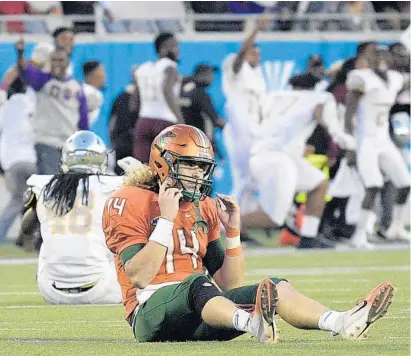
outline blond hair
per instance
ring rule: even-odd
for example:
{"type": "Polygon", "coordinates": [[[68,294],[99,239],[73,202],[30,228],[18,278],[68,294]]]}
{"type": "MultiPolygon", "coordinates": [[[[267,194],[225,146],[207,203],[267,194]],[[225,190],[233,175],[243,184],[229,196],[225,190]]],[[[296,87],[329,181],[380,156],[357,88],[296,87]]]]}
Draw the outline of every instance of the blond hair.
{"type": "Polygon", "coordinates": [[[128,172],[125,177],[123,181],[123,185],[128,186],[134,186],[150,190],[155,190],[158,188],[157,177],[156,173],[152,169],[149,165],[144,164],[137,169],[138,170],[128,172]]]}

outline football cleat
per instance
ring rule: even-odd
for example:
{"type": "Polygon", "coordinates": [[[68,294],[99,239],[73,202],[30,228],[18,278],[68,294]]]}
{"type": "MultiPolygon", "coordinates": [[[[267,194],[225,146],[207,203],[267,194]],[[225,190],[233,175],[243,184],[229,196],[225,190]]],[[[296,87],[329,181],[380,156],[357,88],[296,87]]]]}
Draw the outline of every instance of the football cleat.
{"type": "Polygon", "coordinates": [[[348,242],[351,247],[358,249],[366,249],[371,250],[375,248],[375,245],[369,242],[368,240],[368,236],[366,231],[362,229],[357,229],[357,230],[348,242]]]}
{"type": "Polygon", "coordinates": [[[255,308],[249,320],[249,332],[253,334],[260,342],[264,342],[267,338],[271,339],[275,342],[278,341],[278,331],[275,320],[275,312],[278,301],[278,293],[274,282],[269,279],[264,279],[260,284],[257,290],[255,308]],[[272,335],[266,336],[264,328],[264,321],[268,324],[272,331],[272,335]]]}
{"type": "Polygon", "coordinates": [[[410,242],[410,232],[405,229],[402,223],[398,221],[394,221],[387,230],[384,234],[386,239],[389,241],[396,241],[394,240],[405,241],[410,242]]]}
{"type": "Polygon", "coordinates": [[[346,312],[343,318],[341,330],[338,334],[344,339],[349,340],[356,340],[364,338],[364,332],[376,321],[385,315],[392,302],[394,292],[394,288],[390,282],[386,281],[381,283],[376,287],[364,298],[359,300],[356,306],[352,309],[346,312]]]}

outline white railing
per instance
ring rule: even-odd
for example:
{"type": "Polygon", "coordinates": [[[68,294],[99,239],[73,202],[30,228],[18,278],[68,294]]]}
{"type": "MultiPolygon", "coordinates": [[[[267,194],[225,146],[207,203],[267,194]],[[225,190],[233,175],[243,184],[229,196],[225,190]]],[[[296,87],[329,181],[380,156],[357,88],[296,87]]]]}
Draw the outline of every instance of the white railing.
{"type": "MultiPolygon", "coordinates": [[[[72,26],[77,22],[95,22],[95,32],[87,35],[79,34],[78,38],[80,42],[96,39],[101,40],[130,40],[130,34],[134,34],[133,38],[140,40],[152,38],[153,34],[162,31],[172,31],[180,34],[181,39],[211,39],[216,40],[218,35],[218,39],[243,38],[243,31],[249,31],[254,25],[259,15],[213,14],[208,15],[188,13],[184,15],[157,16],[156,14],[134,14],[129,18],[115,19],[114,23],[109,23],[103,16],[101,9],[96,8],[96,16],[22,15],[0,15],[0,41],[9,41],[18,38],[21,34],[9,33],[10,22],[23,22],[24,36],[35,37],[47,36],[58,26],[72,26]]],[[[358,40],[365,39],[374,39],[381,40],[395,38],[408,26],[410,19],[410,14],[377,13],[373,14],[365,14],[355,19],[349,14],[326,14],[299,14],[283,15],[271,14],[267,16],[271,24],[269,29],[260,35],[263,40],[278,39],[318,39],[337,38],[358,40]]]]}

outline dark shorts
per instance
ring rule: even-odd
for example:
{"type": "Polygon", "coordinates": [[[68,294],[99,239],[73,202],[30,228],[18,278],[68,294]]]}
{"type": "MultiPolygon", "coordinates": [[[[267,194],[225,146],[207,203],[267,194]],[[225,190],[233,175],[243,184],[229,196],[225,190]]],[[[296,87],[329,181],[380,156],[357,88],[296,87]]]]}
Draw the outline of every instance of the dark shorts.
{"type": "MultiPolygon", "coordinates": [[[[203,322],[200,316],[191,308],[189,300],[189,292],[191,284],[198,278],[205,275],[201,274],[195,274],[186,278],[182,283],[163,287],[154,293],[138,310],[135,314],[132,320],[132,326],[136,339],[141,342],[187,341],[210,341],[214,340],[227,341],[237,337],[244,333],[234,329],[226,329],[210,326],[203,322]]],[[[258,287],[258,283],[254,285],[246,286],[223,292],[223,296],[229,299],[243,309],[252,310],[254,306],[258,287]]],[[[276,278],[270,278],[276,284],[285,279],[276,278]]]]}
{"type": "Polygon", "coordinates": [[[159,119],[155,119],[139,118],[136,125],[136,132],[134,137],[133,148],[133,156],[137,159],[144,163],[148,163],[149,160],[151,144],[156,136],[163,130],[170,126],[174,124],[169,121],[159,119]]]}

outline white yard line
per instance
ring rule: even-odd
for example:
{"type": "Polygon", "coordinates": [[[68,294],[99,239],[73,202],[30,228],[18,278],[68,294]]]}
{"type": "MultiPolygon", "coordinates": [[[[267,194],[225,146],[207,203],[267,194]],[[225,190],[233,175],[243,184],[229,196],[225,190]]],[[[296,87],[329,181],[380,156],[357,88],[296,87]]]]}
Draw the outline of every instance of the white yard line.
{"type": "Polygon", "coordinates": [[[126,323],[127,326],[127,324],[126,320],[117,320],[113,321],[107,320],[80,320],[58,321],[27,321],[17,320],[19,321],[11,322],[0,322],[1,325],[25,324],[41,324],[41,325],[45,324],[56,325],[77,324],[96,324],[94,325],[101,324],[122,324],[126,323]]]}
{"type": "Polygon", "coordinates": [[[56,307],[71,308],[76,308],[74,309],[86,307],[84,308],[97,307],[124,307],[120,304],[100,304],[90,305],[92,304],[84,305],[65,305],[61,304],[59,305],[18,305],[0,306],[0,309],[43,309],[56,307]]]}
{"type": "Polygon", "coordinates": [[[16,296],[20,295],[29,296],[37,296],[41,294],[38,292],[34,292],[26,291],[24,292],[0,292],[0,296],[16,296]]]}
{"type": "Polygon", "coordinates": [[[30,265],[37,264],[38,262],[38,258],[0,258],[0,265],[30,265]]]}
{"type": "Polygon", "coordinates": [[[410,251],[410,245],[406,243],[388,243],[386,244],[375,245],[375,249],[371,250],[367,249],[356,249],[352,248],[347,245],[339,245],[335,250],[325,249],[318,249],[300,250],[293,247],[269,248],[245,248],[244,252],[246,256],[278,255],[299,254],[301,255],[317,253],[326,253],[337,252],[350,253],[365,252],[372,253],[376,251],[388,251],[401,250],[410,251]]]}
{"type": "MultiPolygon", "coordinates": [[[[298,283],[303,284],[324,283],[336,283],[336,280],[334,279],[306,279],[308,278],[303,279],[293,278],[292,282],[294,284],[298,283]]],[[[363,279],[357,278],[359,279],[354,278],[352,279],[344,279],[344,283],[366,283],[372,281],[369,279],[363,279]]]]}
{"type": "Polygon", "coordinates": [[[325,266],[321,268],[300,268],[280,269],[282,268],[274,269],[254,269],[248,272],[246,272],[246,276],[265,275],[276,275],[285,277],[289,275],[330,275],[328,274],[336,275],[355,274],[369,272],[391,271],[402,272],[410,272],[410,265],[401,265],[399,266],[373,266],[351,267],[329,267],[325,266]]]}

